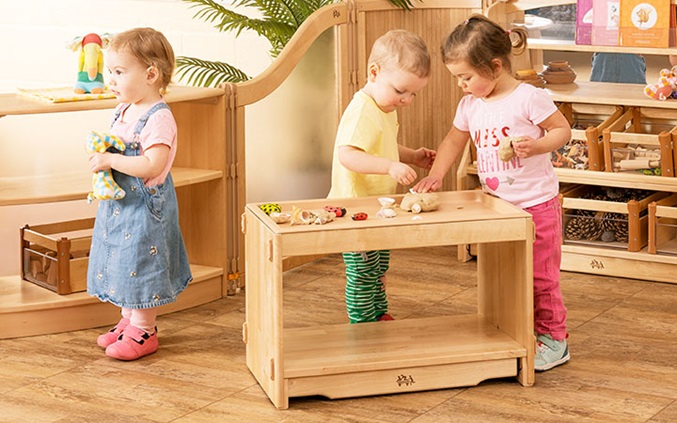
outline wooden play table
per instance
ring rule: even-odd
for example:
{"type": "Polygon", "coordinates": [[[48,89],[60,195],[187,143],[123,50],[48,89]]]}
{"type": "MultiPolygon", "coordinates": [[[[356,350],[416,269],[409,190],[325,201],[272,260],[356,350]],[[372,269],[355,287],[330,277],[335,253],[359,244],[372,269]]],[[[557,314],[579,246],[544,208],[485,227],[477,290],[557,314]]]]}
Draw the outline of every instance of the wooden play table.
{"type": "MultiPolygon", "coordinates": [[[[283,211],[291,212],[293,206],[307,210],[320,209],[327,205],[339,205],[346,208],[349,215],[324,225],[292,226],[288,224],[277,224],[255,204],[246,205],[242,224],[245,235],[246,285],[246,321],[243,327],[247,366],[277,408],[287,409],[290,397],[317,395],[338,398],[406,392],[475,385],[486,379],[515,376],[522,385],[529,386],[534,382],[534,353],[532,279],[533,269],[532,260],[533,224],[529,214],[501,200],[478,191],[440,192],[441,206],[437,211],[417,215],[399,210],[395,218],[383,219],[375,217],[380,205],[375,197],[343,200],[308,200],[280,203],[283,211]],[[352,251],[453,245],[477,243],[478,314],[468,315],[285,329],[283,319],[283,258],[287,257],[352,251]],[[367,212],[369,219],[355,222],[348,216],[359,211],[367,212]]],[[[402,196],[395,196],[398,204],[402,196]]]]}

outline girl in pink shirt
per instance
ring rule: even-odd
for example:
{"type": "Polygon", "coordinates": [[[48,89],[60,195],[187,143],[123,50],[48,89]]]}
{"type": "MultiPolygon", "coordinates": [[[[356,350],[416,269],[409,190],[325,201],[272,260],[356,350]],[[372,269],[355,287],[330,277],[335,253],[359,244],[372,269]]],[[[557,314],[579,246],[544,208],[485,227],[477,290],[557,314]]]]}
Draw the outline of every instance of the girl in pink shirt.
{"type": "Polygon", "coordinates": [[[121,153],[93,153],[89,159],[91,172],[111,169],[115,180],[125,191],[124,197],[117,200],[101,200],[95,222],[89,259],[87,292],[103,301],[111,303],[120,308],[121,318],[115,327],[97,338],[97,344],[104,349],[107,356],[121,360],[130,361],[155,353],[159,347],[156,324],[156,318],[160,306],[174,302],[192,278],[191,272],[178,218],[178,202],[170,169],[173,163],[177,146],[177,125],[163,96],[171,79],[175,64],[173,49],[163,34],[151,28],[136,28],[116,34],[112,39],[107,51],[108,84],[120,103],[114,114],[111,132],[125,142],[125,150],[121,153]]]}
{"type": "Polygon", "coordinates": [[[452,127],[440,145],[430,173],[413,188],[420,193],[440,189],[444,176],[460,155],[469,139],[473,142],[477,150],[478,175],[484,191],[510,202],[532,214],[536,232],[533,248],[534,270],[534,305],[535,327],[538,342],[534,369],[544,371],[564,363],[570,359],[567,342],[566,313],[560,289],[559,272],[561,261],[561,207],[558,200],[558,182],[550,160],[551,152],[566,144],[572,138],[568,122],[556,107],[545,91],[520,82],[512,76],[510,57],[514,47],[519,54],[526,48],[527,35],[525,30],[520,28],[508,31],[482,15],[474,15],[456,27],[446,39],[442,47],[444,63],[467,95],[459,102],[452,127]],[[498,158],[498,143],[505,137],[520,137],[523,141],[513,144],[515,157],[506,162],[498,158]]]}

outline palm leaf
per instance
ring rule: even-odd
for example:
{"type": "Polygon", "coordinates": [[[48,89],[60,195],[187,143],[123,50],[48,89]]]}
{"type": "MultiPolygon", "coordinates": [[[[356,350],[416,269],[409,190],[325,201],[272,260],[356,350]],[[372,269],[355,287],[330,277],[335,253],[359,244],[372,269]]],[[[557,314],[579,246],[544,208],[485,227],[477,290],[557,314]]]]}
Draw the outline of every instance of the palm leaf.
{"type": "Polygon", "coordinates": [[[294,12],[299,10],[300,8],[296,1],[292,0],[237,0],[232,4],[235,6],[254,8],[260,11],[266,21],[277,22],[294,27],[298,27],[300,23],[297,19],[297,16],[294,12]]]}
{"type": "Polygon", "coordinates": [[[229,64],[217,61],[215,62],[196,58],[180,56],[176,61],[177,76],[181,79],[187,79],[187,83],[194,86],[211,87],[215,87],[224,82],[242,82],[250,79],[250,77],[240,70],[229,64]]]}
{"type": "Polygon", "coordinates": [[[411,1],[412,0],[389,0],[390,3],[403,9],[410,10],[414,7],[411,1]]]}
{"type": "MultiPolygon", "coordinates": [[[[191,8],[197,9],[194,18],[200,19],[211,24],[221,32],[234,32],[236,38],[244,31],[253,31],[269,40],[271,46],[270,53],[271,57],[277,57],[301,25],[313,12],[326,5],[336,3],[341,0],[233,0],[232,6],[259,11],[260,18],[253,18],[236,12],[225,7],[217,0],[182,0],[191,4],[191,8]]],[[[189,57],[179,56],[176,63],[177,67],[177,76],[181,79],[186,79],[188,84],[200,86],[217,86],[224,82],[242,82],[251,78],[243,72],[228,63],[210,61],[189,57]]],[[[392,4],[408,11],[413,7],[412,0],[388,0],[392,4]]]]}

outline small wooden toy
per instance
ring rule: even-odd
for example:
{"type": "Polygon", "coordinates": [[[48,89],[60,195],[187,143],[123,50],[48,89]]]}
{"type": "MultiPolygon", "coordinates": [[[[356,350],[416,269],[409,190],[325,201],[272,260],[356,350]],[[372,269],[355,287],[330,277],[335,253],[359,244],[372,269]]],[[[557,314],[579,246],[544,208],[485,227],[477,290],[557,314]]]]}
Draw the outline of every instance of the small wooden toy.
{"type": "Polygon", "coordinates": [[[329,212],[333,212],[336,216],[337,217],[341,217],[345,216],[347,212],[345,208],[337,206],[325,206],[324,209],[325,210],[329,212]]]}
{"type": "Polygon", "coordinates": [[[514,157],[515,153],[514,154],[513,144],[524,140],[520,137],[505,137],[500,141],[498,150],[499,158],[503,161],[508,161],[514,157]]]}
{"type": "Polygon", "coordinates": [[[351,218],[356,221],[366,220],[368,217],[369,216],[365,213],[363,212],[359,212],[352,215],[351,218]]]}
{"type": "Polygon", "coordinates": [[[403,198],[399,207],[403,210],[417,213],[437,210],[439,206],[440,202],[438,194],[433,192],[422,193],[412,192],[408,192],[403,198]]]}
{"type": "Polygon", "coordinates": [[[261,204],[259,207],[262,211],[268,215],[269,215],[273,212],[277,212],[277,213],[281,212],[281,208],[279,204],[273,203],[267,203],[265,204],[261,204]]]}

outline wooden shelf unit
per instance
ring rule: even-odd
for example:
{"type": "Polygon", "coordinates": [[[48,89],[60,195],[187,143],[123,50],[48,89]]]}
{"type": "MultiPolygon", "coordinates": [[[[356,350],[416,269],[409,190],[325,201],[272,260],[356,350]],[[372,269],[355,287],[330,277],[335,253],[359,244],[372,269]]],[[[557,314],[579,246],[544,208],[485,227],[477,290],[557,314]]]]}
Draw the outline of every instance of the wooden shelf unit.
{"type": "MultiPolygon", "coordinates": [[[[87,193],[91,191],[91,174],[87,173],[74,172],[61,174],[24,177],[0,177],[0,206],[15,205],[21,205],[65,201],[86,199],[87,193]]],[[[176,187],[189,186],[197,183],[223,179],[223,171],[173,167],[171,173],[176,187]]]]}
{"type": "Polygon", "coordinates": [[[562,40],[538,38],[530,38],[528,41],[528,47],[533,50],[552,51],[585,52],[593,53],[601,51],[613,53],[634,53],[648,55],[660,55],[677,54],[677,47],[665,48],[649,48],[635,47],[613,46],[583,45],[575,44],[574,40],[562,40]]]}
{"type": "MultiPolygon", "coordinates": [[[[577,245],[563,245],[561,270],[676,283],[677,257],[649,254],[644,247],[639,253],[577,245]]],[[[677,121],[677,101],[672,100],[662,101],[653,100],[643,94],[644,85],[577,81],[571,84],[560,84],[546,85],[546,90],[555,102],[585,104],[589,106],[602,105],[650,108],[657,114],[677,121]]],[[[670,192],[677,192],[677,178],[660,176],[567,169],[555,169],[560,182],[634,189],[641,189],[670,192]]],[[[528,45],[530,53],[521,56],[520,60],[528,60],[526,67],[521,63],[520,68],[530,67],[540,71],[543,50],[615,52],[664,55],[677,54],[677,48],[663,49],[635,48],[616,46],[597,46],[577,45],[570,41],[530,39],[528,45]]],[[[494,3],[487,11],[488,16],[509,28],[510,22],[519,22],[523,18],[524,10],[536,7],[572,3],[576,1],[549,1],[539,5],[531,1],[517,1],[509,3],[494,3]]],[[[477,174],[476,166],[471,163],[470,153],[466,151],[457,172],[457,189],[466,189],[477,185],[472,177],[477,174]]],[[[459,249],[459,259],[468,259],[469,255],[459,249]]]]}
{"type": "MultiPolygon", "coordinates": [[[[191,307],[221,298],[228,291],[232,262],[230,255],[235,254],[228,245],[228,237],[234,233],[227,224],[237,209],[226,200],[235,185],[232,169],[235,157],[230,156],[226,145],[227,135],[228,96],[224,88],[199,88],[171,85],[166,98],[176,119],[178,128],[179,148],[172,173],[177,188],[180,222],[194,278],[177,302],[161,307],[162,314],[191,307]]],[[[66,295],[60,295],[22,280],[20,276],[0,277],[0,339],[51,333],[95,327],[113,323],[119,319],[118,309],[83,292],[66,295]]],[[[0,207],[79,200],[83,200],[91,189],[91,176],[85,173],[75,172],[41,176],[0,177],[0,207]]],[[[17,94],[0,94],[0,117],[16,115],[74,112],[114,108],[118,103],[116,99],[53,103],[30,99],[17,94]]],[[[18,237],[2,241],[14,243],[20,249],[18,237]]],[[[26,136],[30,136],[30,128],[26,128],[26,136]]]]}
{"type": "MultiPolygon", "coordinates": [[[[277,224],[255,204],[246,205],[242,226],[245,237],[246,283],[246,321],[242,329],[247,351],[247,365],[275,406],[283,409],[289,407],[289,397],[320,395],[335,398],[426,390],[475,385],[484,379],[515,376],[522,385],[528,386],[534,383],[534,358],[532,262],[533,225],[529,214],[499,199],[477,191],[440,192],[441,207],[436,211],[419,215],[420,220],[412,220],[413,214],[401,211],[393,219],[374,218],[380,206],[376,197],[344,199],[342,204],[346,209],[366,212],[370,218],[362,222],[343,217],[324,225],[303,225],[277,224]],[[335,253],[344,251],[453,245],[475,241],[478,245],[478,314],[407,320],[285,329],[283,318],[284,257],[335,253]]],[[[323,208],[327,199],[279,203],[283,211],[291,212],[293,206],[308,210],[323,208]]],[[[398,203],[403,196],[395,196],[398,203]]]]}

